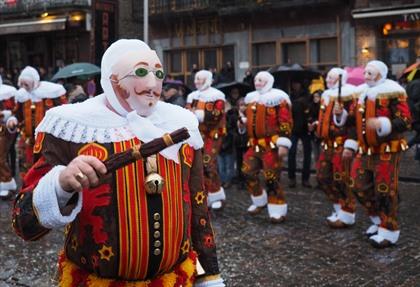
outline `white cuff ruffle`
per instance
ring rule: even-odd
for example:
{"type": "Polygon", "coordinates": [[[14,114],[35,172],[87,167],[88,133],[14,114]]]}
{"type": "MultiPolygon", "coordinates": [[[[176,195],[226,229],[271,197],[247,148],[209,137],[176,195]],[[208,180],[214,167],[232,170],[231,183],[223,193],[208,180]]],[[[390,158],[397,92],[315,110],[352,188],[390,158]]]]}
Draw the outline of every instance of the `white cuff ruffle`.
{"type": "Polygon", "coordinates": [[[62,189],[59,184],[58,179],[59,175],[66,166],[59,165],[50,170],[39,182],[33,193],[33,206],[36,211],[40,224],[47,228],[60,228],[73,221],[81,210],[82,206],[82,193],[79,194],[76,206],[68,216],[64,216],[61,214],[59,202],[63,202],[63,198],[59,199],[58,196],[62,189]]]}
{"type": "Polygon", "coordinates": [[[200,123],[202,123],[204,121],[204,117],[205,115],[204,110],[196,110],[194,113],[200,123]]]}
{"type": "Polygon", "coordinates": [[[377,118],[380,122],[381,126],[380,128],[376,130],[377,134],[379,137],[383,137],[388,135],[391,133],[392,129],[391,121],[386,117],[379,117],[377,118]]]}
{"type": "Polygon", "coordinates": [[[356,152],[358,150],[358,146],[359,146],[357,141],[351,139],[347,139],[344,144],[344,148],[350,149],[356,152]]]}
{"type": "Polygon", "coordinates": [[[290,149],[290,148],[292,144],[290,140],[291,139],[289,139],[285,137],[281,137],[277,139],[276,143],[277,147],[278,147],[282,146],[288,148],[286,149],[290,149]]]}

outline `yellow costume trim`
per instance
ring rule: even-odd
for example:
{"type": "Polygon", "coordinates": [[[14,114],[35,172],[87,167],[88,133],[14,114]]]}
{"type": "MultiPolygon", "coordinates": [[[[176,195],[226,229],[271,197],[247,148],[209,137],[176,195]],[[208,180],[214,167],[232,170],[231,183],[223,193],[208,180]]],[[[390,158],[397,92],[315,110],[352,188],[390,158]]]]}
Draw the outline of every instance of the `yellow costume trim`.
{"type": "MultiPolygon", "coordinates": [[[[73,274],[76,272],[85,272],[69,260],[66,257],[64,260],[60,260],[59,265],[60,276],[59,281],[59,287],[68,287],[79,286],[77,284],[83,284],[80,286],[89,287],[108,287],[117,281],[111,279],[101,278],[93,274],[89,274],[84,282],[73,282],[73,274]]],[[[183,287],[192,287],[194,279],[196,264],[195,256],[190,256],[171,272],[156,278],[153,280],[160,281],[161,285],[152,285],[154,286],[173,287],[177,281],[178,277],[177,271],[186,275],[183,287]]],[[[154,281],[148,280],[145,281],[118,281],[118,283],[124,283],[123,287],[150,287],[154,281]]],[[[210,276],[205,276],[208,281],[210,276]]]]}

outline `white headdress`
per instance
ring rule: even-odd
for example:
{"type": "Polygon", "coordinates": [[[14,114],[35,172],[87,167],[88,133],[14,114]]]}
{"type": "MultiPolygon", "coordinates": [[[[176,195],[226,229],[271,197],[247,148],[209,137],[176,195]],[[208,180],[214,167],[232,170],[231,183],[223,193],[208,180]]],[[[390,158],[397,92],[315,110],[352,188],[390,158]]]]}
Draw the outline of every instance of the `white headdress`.
{"type": "Polygon", "coordinates": [[[205,82],[204,83],[200,89],[201,91],[205,90],[210,87],[213,81],[213,75],[210,71],[206,70],[201,70],[196,73],[195,78],[196,80],[199,76],[201,78],[205,78],[205,82]]]}
{"type": "Polygon", "coordinates": [[[267,82],[264,87],[261,90],[257,91],[261,94],[267,93],[268,91],[272,89],[274,82],[274,77],[268,72],[264,71],[260,71],[255,77],[256,78],[261,78],[267,81],[267,82]]]}

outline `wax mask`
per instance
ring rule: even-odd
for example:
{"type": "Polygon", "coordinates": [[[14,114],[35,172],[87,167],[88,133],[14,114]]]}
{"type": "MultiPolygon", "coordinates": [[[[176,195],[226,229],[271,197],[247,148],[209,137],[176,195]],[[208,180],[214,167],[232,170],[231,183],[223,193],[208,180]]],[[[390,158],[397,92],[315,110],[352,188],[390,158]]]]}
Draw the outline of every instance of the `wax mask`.
{"type": "Polygon", "coordinates": [[[161,62],[154,50],[137,52],[133,51],[124,54],[112,68],[111,80],[114,90],[121,105],[129,112],[135,110],[140,116],[149,116],[153,111],[161,95],[164,74],[161,62]]]}
{"type": "Polygon", "coordinates": [[[261,91],[266,85],[268,81],[266,78],[261,75],[257,75],[254,80],[254,84],[257,91],[261,91]]]}
{"type": "Polygon", "coordinates": [[[338,86],[339,74],[338,74],[334,72],[329,72],[326,79],[327,87],[330,89],[336,88],[338,86]]]}
{"type": "Polygon", "coordinates": [[[365,68],[364,74],[364,78],[367,85],[371,87],[376,85],[377,81],[379,81],[381,76],[380,77],[380,73],[378,69],[372,65],[367,65],[365,68]]]}

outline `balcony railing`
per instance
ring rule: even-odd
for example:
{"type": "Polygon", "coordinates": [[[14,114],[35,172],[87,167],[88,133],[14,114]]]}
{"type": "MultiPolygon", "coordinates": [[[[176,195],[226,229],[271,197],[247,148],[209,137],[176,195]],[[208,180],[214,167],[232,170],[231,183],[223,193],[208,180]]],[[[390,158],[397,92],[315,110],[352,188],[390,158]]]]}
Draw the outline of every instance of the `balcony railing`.
{"type": "Polygon", "coordinates": [[[341,0],[265,0],[149,0],[149,14],[152,16],[157,16],[163,14],[175,14],[185,12],[205,11],[210,13],[215,12],[222,14],[233,14],[245,11],[255,11],[255,9],[286,9],[291,7],[310,6],[324,4],[339,4],[341,0]]]}
{"type": "Polygon", "coordinates": [[[149,10],[151,15],[155,15],[167,13],[177,13],[181,12],[190,11],[201,10],[210,8],[210,0],[151,0],[149,3],[149,10]]]}
{"type": "Polygon", "coordinates": [[[51,9],[66,8],[74,8],[91,7],[91,0],[0,0],[0,15],[8,14],[21,13],[27,13],[43,11],[47,11],[51,9]]]}

